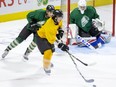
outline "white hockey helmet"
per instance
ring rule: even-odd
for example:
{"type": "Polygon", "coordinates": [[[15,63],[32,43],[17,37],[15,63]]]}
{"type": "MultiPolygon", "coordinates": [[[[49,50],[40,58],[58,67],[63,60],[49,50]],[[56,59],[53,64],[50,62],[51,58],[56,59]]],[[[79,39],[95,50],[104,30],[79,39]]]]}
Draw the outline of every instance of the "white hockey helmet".
{"type": "Polygon", "coordinates": [[[86,9],[86,0],[79,0],[78,3],[79,9],[81,12],[81,14],[84,14],[84,12],[86,9]]]}

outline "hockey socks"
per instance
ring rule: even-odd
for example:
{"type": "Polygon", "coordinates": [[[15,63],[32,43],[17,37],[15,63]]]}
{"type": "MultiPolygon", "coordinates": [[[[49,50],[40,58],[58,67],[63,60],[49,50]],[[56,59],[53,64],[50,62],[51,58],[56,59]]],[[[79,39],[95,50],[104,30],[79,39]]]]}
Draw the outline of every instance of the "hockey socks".
{"type": "Polygon", "coordinates": [[[36,46],[35,42],[33,40],[30,45],[29,44],[29,48],[28,46],[23,56],[24,57],[24,61],[27,60],[29,60],[28,55],[29,57],[29,54],[33,51],[36,46]]]}
{"type": "Polygon", "coordinates": [[[29,47],[26,48],[30,51],[28,52],[32,52],[36,46],[36,43],[33,41],[32,41],[29,46],[29,47]]]}
{"type": "Polygon", "coordinates": [[[44,53],[43,62],[43,66],[45,73],[49,75],[51,72],[51,59],[53,54],[50,48],[48,51],[47,49],[44,53]]]}
{"type": "Polygon", "coordinates": [[[11,50],[14,48],[23,41],[23,39],[19,37],[18,36],[15,40],[10,43],[10,46],[9,44],[2,55],[2,59],[3,57],[4,59],[9,52],[11,50]]]}

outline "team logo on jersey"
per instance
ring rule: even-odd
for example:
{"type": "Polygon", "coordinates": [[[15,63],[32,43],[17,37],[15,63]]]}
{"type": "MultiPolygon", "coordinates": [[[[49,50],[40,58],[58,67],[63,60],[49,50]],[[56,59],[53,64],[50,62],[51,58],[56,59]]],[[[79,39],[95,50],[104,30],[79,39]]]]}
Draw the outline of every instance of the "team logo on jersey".
{"type": "Polygon", "coordinates": [[[85,27],[86,25],[89,21],[89,17],[85,15],[86,16],[83,16],[82,20],[81,18],[81,23],[82,27],[85,27]]]}

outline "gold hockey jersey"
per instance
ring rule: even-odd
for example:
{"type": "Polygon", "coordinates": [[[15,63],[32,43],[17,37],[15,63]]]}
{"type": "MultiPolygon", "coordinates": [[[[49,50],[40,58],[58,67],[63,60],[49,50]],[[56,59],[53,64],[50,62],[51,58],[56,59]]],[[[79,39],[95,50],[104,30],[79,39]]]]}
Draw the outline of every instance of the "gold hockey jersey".
{"type": "Polygon", "coordinates": [[[38,35],[42,38],[46,38],[47,39],[49,43],[53,44],[56,40],[57,29],[58,30],[60,28],[62,28],[62,21],[57,25],[56,26],[52,18],[49,18],[46,22],[37,32],[38,35]]]}

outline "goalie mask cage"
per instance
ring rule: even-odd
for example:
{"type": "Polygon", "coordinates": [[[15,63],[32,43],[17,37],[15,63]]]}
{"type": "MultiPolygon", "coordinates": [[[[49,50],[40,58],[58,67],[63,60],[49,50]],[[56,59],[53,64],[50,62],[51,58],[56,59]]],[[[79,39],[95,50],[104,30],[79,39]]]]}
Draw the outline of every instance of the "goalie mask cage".
{"type": "MultiPolygon", "coordinates": [[[[115,11],[115,7],[116,1],[114,0],[106,0],[108,1],[104,0],[87,0],[87,6],[88,6],[90,5],[95,7],[97,12],[99,15],[101,20],[104,21],[105,21],[105,30],[107,30],[111,32],[113,37],[114,35],[115,37],[115,24],[116,26],[115,18],[115,14],[116,16],[115,11]]],[[[70,17],[70,13],[74,8],[78,7],[78,4],[77,4],[79,0],[61,0],[61,10],[62,10],[64,15],[63,22],[63,27],[65,31],[65,34],[63,38],[64,42],[66,42],[66,44],[70,43],[68,41],[68,33],[67,33],[69,29],[70,17]]]]}

